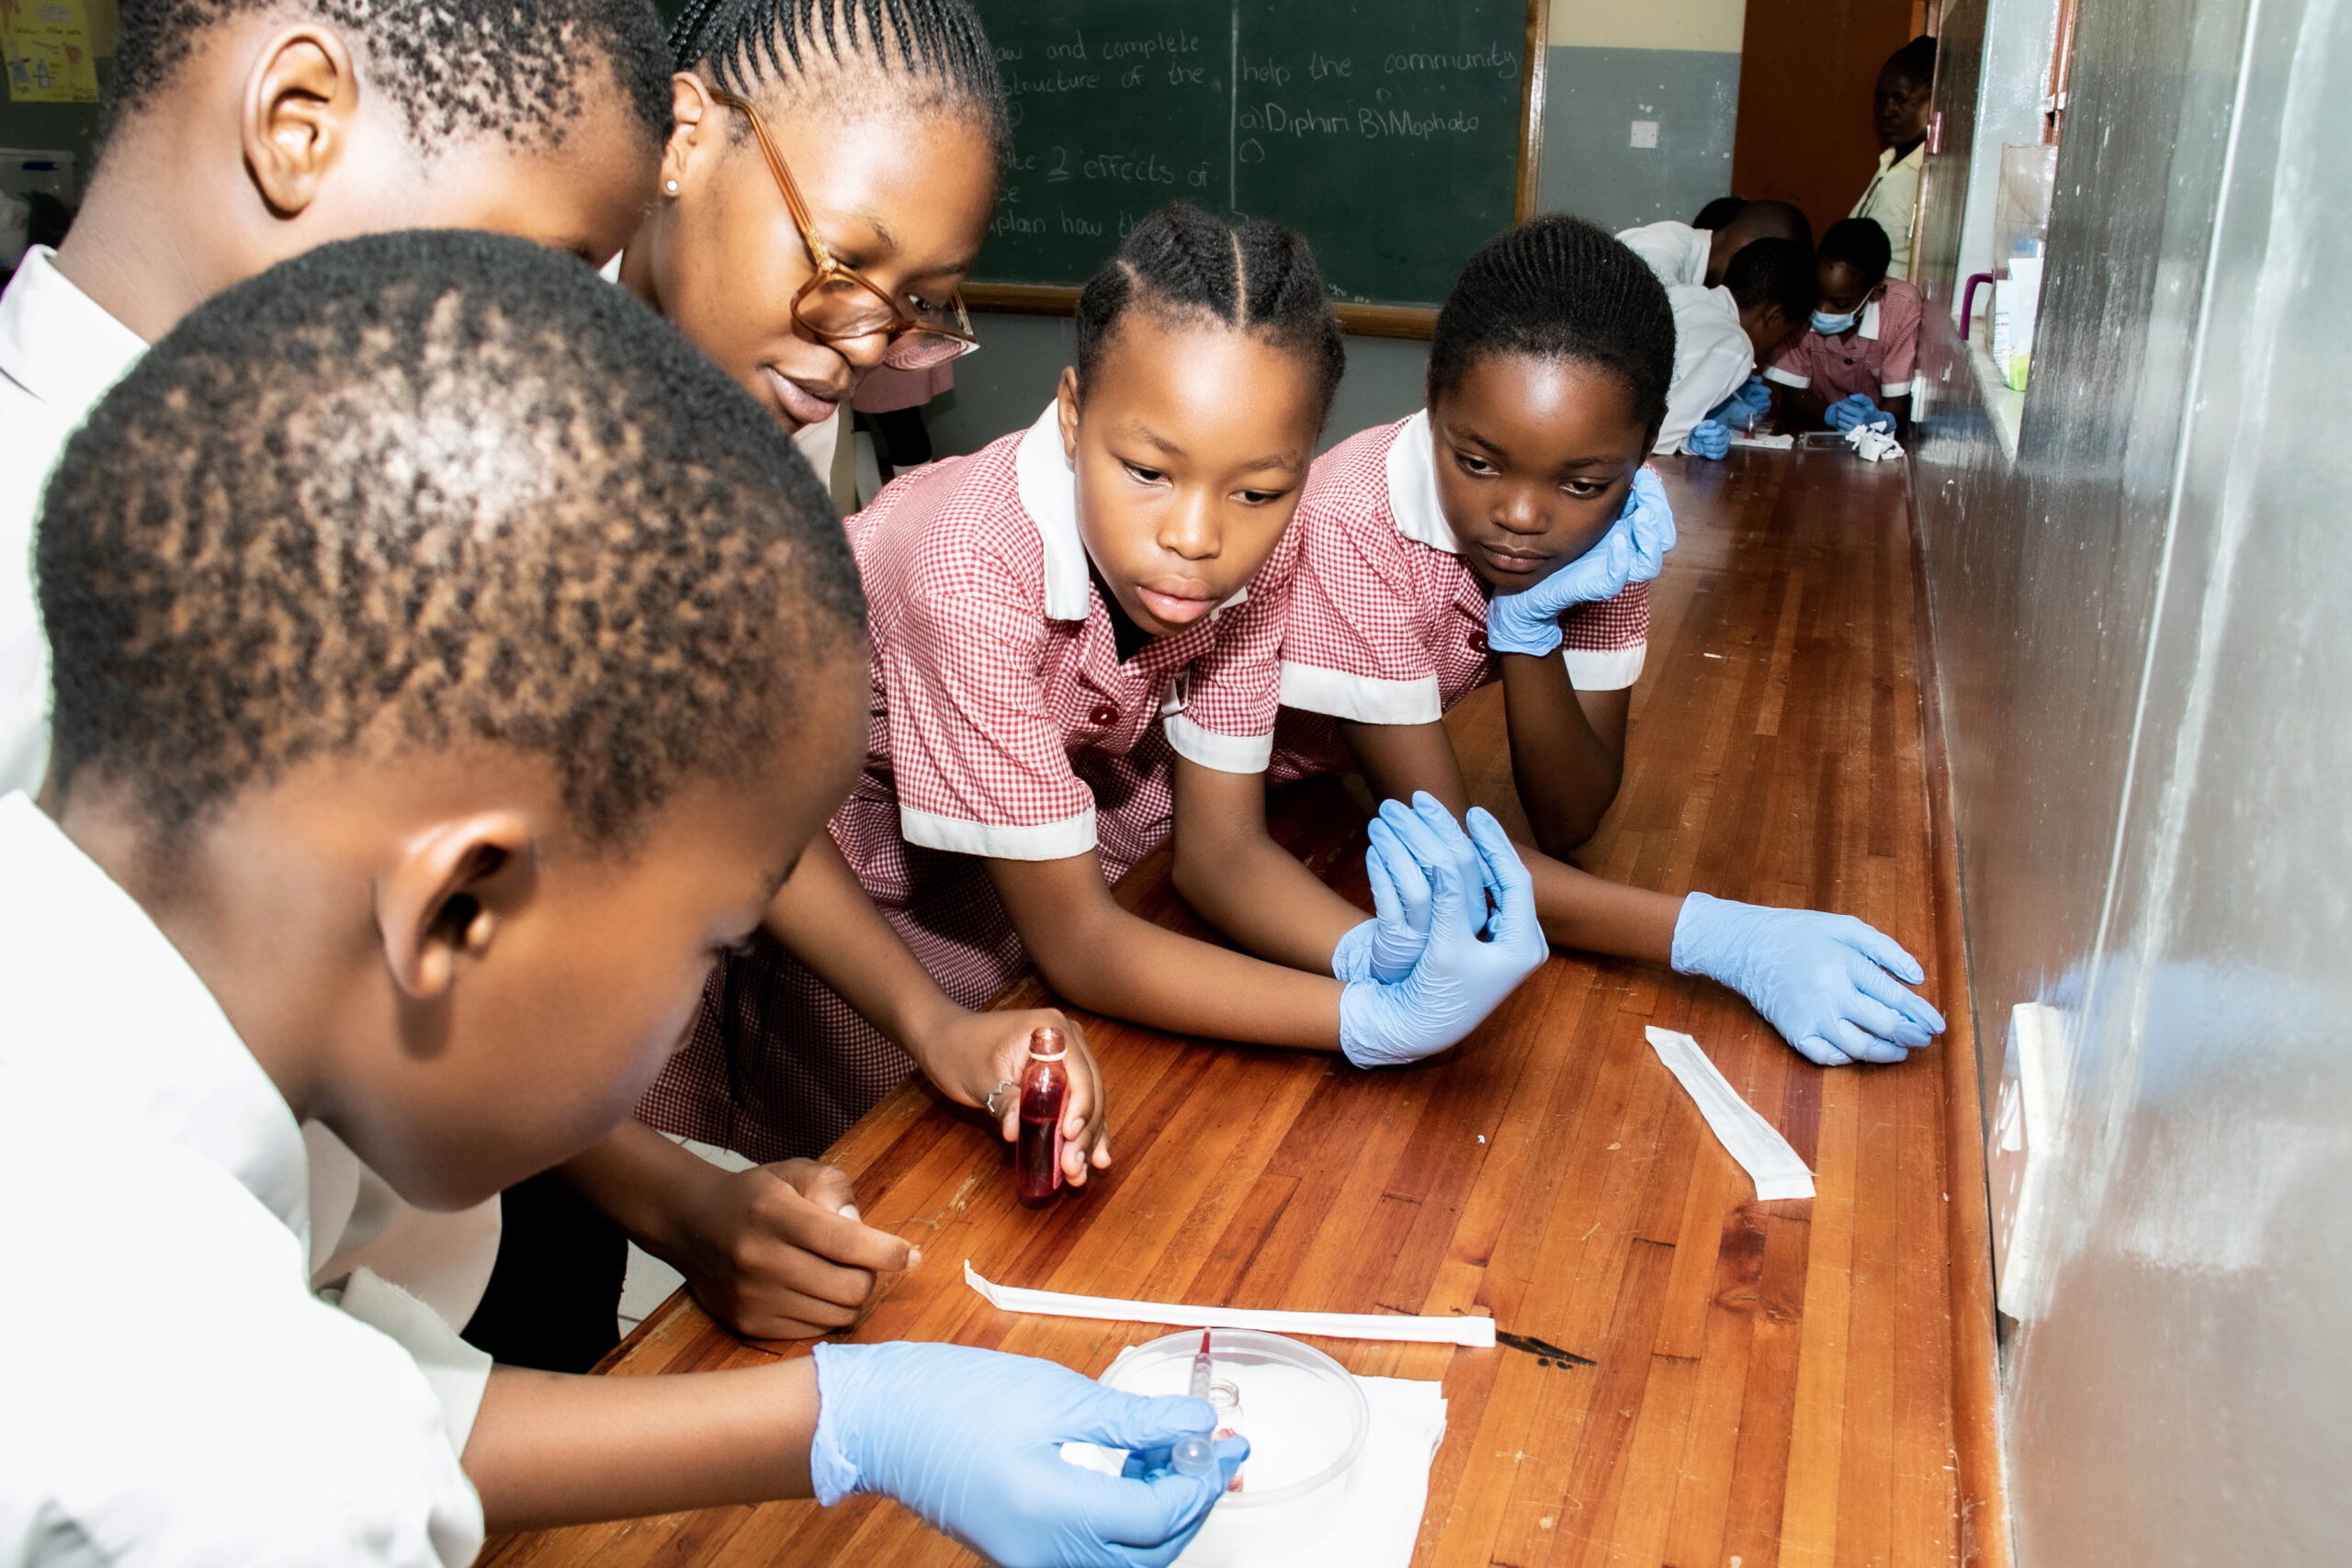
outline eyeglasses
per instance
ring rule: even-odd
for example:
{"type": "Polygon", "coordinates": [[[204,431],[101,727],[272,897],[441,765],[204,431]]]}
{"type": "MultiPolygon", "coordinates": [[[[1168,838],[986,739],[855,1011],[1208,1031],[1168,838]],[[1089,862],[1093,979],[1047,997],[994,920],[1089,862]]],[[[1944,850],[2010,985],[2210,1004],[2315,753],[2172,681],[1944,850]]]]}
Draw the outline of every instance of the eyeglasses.
{"type": "Polygon", "coordinates": [[[832,257],[785,164],[751,104],[722,90],[711,90],[717,101],[741,113],[749,122],[813,263],[814,273],[795,296],[791,311],[796,321],[820,338],[833,343],[887,333],[890,340],[880,363],[894,369],[917,370],[942,365],[979,348],[959,293],[950,297],[956,323],[908,312],[888,292],[832,257]]]}

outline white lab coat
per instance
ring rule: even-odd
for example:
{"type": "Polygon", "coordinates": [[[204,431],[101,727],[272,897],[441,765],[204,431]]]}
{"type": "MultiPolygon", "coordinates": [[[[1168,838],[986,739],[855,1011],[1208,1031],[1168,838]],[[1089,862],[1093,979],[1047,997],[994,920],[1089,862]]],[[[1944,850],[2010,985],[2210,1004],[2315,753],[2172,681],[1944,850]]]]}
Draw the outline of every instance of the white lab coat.
{"type": "Polygon", "coordinates": [[[459,1568],[480,1551],[483,1517],[458,1458],[488,1377],[488,1362],[421,1303],[361,1269],[322,1298],[309,1287],[311,1164],[292,1113],[195,973],[137,903],[18,792],[0,804],[0,1224],[8,1239],[9,1285],[0,1292],[0,1563],[387,1564],[459,1568]]]}
{"type": "Polygon", "coordinates": [[[1622,231],[1615,237],[1636,254],[1667,286],[1703,286],[1713,242],[1713,232],[1675,221],[1663,221],[1622,231]]]}
{"type": "Polygon", "coordinates": [[[1667,417],[1653,450],[1660,454],[1681,451],[1691,430],[1717,405],[1743,385],[1755,369],[1753,346],[1740,322],[1738,303],[1727,288],[1673,285],[1667,289],[1676,329],[1674,368],[1667,417]]]}

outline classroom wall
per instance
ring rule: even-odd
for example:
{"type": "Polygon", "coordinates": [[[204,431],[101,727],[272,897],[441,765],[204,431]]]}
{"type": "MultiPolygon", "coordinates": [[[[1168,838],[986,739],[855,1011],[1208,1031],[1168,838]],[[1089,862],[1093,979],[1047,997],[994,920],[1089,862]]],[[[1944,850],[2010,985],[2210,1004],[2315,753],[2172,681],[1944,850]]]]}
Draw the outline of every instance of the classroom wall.
{"type": "MultiPolygon", "coordinates": [[[[2339,282],[2352,252],[2352,162],[2341,157],[2336,108],[2352,92],[2352,7],[2318,0],[2119,0],[2083,8],[2040,338],[2014,466],[1986,427],[1946,311],[1928,311],[1928,417],[1915,471],[1958,822],[1977,1025],[1996,1066],[2011,1003],[2036,999],[2060,1008],[2071,1043],[2054,1157],[2056,1237],[2045,1296],[2006,1331],[2003,1427],[2018,1562],[2081,1567],[2338,1562],[2352,1533],[2352,1342],[2339,1330],[2352,1289],[2352,840],[2345,807],[2352,759],[2345,694],[2352,686],[2352,534],[2342,526],[2352,459],[2334,415],[2352,307],[2339,282]]],[[[1947,93],[1947,150],[1930,174],[1929,266],[1948,299],[1967,180],[1949,129],[1973,88],[1947,93]]]]}
{"type": "Polygon", "coordinates": [[[1740,82],[1742,27],[1747,0],[1662,0],[1637,7],[1600,0],[1553,0],[1538,200],[1542,209],[1576,212],[1613,230],[1667,219],[1687,221],[1707,201],[1730,192],[1733,141],[1740,82]]]}
{"type": "MultiPolygon", "coordinates": [[[[976,311],[973,319],[984,350],[956,363],[956,388],[926,406],[924,412],[937,456],[967,453],[1011,431],[1027,427],[1052,397],[1061,371],[1072,359],[1074,324],[1070,318],[976,311]]],[[[1428,345],[1419,341],[1350,335],[1347,340],[1348,367],[1321,440],[1323,449],[1366,426],[1401,417],[1419,409],[1428,345]]]]}
{"type": "Polygon", "coordinates": [[[1876,77],[1887,56],[1915,35],[1912,0],[1747,0],[1742,36],[1743,65],[1739,88],[1733,165],[1733,187],[1745,197],[1789,199],[1805,210],[1816,233],[1847,215],[1868,185],[1879,151],[1871,120],[1871,98],[1876,77]]]}

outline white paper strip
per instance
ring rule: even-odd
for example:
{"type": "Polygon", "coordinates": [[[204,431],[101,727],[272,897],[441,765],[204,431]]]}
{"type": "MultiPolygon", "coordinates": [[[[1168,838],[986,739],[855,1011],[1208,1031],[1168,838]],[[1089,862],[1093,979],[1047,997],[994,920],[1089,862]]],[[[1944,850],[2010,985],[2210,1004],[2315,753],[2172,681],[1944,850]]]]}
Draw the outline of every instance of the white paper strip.
{"type": "Polygon", "coordinates": [[[1450,1343],[1480,1349],[1496,1345],[1494,1320],[1482,1316],[1424,1316],[1261,1310],[1175,1304],[998,1286],[981,1277],[967,1258],[964,1269],[968,1285],[1001,1310],[1059,1316],[1163,1324],[1182,1327],[1250,1329],[1294,1335],[1419,1343],[1450,1343]]]}
{"type": "Polygon", "coordinates": [[[1730,446],[1776,450],[1788,450],[1793,447],[1796,438],[1792,434],[1768,434],[1735,435],[1730,438],[1730,446]]]}
{"type": "Polygon", "coordinates": [[[1689,1093],[1724,1148],[1751,1175],[1758,1201],[1814,1197],[1815,1190],[1812,1174],[1781,1134],[1740,1097],[1691,1036],[1650,1026],[1645,1033],[1659,1058],[1689,1093]]]}

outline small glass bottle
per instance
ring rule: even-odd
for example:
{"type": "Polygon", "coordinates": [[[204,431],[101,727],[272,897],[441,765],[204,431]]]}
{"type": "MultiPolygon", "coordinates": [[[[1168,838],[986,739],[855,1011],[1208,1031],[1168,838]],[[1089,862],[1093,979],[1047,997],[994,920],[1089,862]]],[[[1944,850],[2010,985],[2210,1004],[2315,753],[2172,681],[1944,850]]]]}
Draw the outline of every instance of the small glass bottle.
{"type": "Polygon", "coordinates": [[[1043,1025],[1033,1032],[1029,1043],[1029,1060],[1019,1085],[1019,1132],[1015,1167],[1016,1191],[1022,1201],[1034,1207],[1050,1201],[1062,1183],[1063,1121],[1069,1081],[1063,1065],[1068,1047],[1062,1031],[1043,1025]]]}

